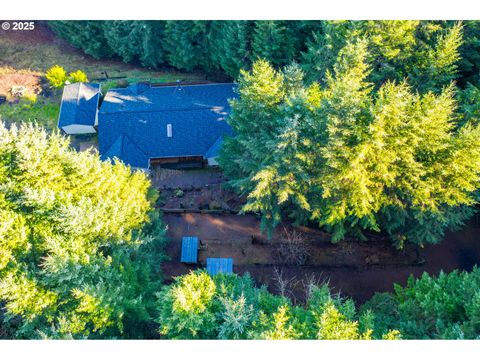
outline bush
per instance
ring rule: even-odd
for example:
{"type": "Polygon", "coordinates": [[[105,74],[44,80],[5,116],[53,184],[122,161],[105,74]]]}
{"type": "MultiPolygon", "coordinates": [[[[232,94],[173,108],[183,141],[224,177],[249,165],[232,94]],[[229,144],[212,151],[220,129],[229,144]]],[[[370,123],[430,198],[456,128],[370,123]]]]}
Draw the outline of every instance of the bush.
{"type": "Polygon", "coordinates": [[[46,78],[49,82],[50,86],[54,88],[62,88],[67,80],[67,76],[66,72],[64,68],[58,65],[55,65],[53,66],[47,70],[46,74],[46,78]]]}
{"type": "Polygon", "coordinates": [[[174,196],[180,198],[184,196],[184,193],[182,189],[176,189],[174,194],[176,195],[174,196]]]}
{"type": "Polygon", "coordinates": [[[21,100],[27,103],[36,103],[37,99],[37,95],[33,93],[25,93],[21,98],[21,100]]]}
{"type": "Polygon", "coordinates": [[[71,83],[84,82],[88,82],[88,80],[87,76],[83,71],[79,70],[69,73],[68,82],[71,83]]]}
{"type": "Polygon", "coordinates": [[[480,339],[480,269],[474,268],[471,273],[455,271],[448,274],[441,272],[438,277],[433,277],[425,273],[418,279],[410,277],[405,288],[395,284],[395,290],[394,294],[388,293],[377,294],[362,307],[375,313],[375,326],[380,331],[388,328],[394,324],[405,339],[480,339]]]}

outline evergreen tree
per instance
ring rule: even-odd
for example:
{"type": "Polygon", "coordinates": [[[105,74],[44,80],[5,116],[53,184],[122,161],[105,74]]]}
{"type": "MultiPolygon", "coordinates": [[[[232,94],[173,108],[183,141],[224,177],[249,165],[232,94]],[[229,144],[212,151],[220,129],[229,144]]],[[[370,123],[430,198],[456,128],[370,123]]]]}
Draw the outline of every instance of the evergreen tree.
{"type": "Polygon", "coordinates": [[[105,28],[109,28],[110,22],[100,21],[76,21],[67,20],[63,21],[50,21],[49,24],[56,34],[67,41],[73,46],[81,49],[87,54],[92,56],[97,59],[105,58],[109,58],[115,55],[115,50],[109,46],[107,37],[105,34],[105,28]]]}
{"type": "Polygon", "coordinates": [[[478,310],[480,298],[480,272],[478,268],[474,268],[471,272],[460,272],[456,270],[448,274],[442,272],[437,276],[432,276],[425,273],[417,280],[411,275],[405,287],[395,285],[395,293],[385,293],[377,294],[362,307],[362,312],[369,311],[375,314],[373,328],[381,332],[393,325],[400,330],[404,339],[479,339],[480,333],[480,318],[478,310]]]}
{"type": "Polygon", "coordinates": [[[238,77],[240,70],[250,68],[251,48],[251,40],[253,28],[253,21],[214,21],[215,31],[210,32],[210,43],[212,59],[212,63],[218,63],[219,67],[229,76],[235,79],[238,77]]]}
{"type": "Polygon", "coordinates": [[[166,22],[163,44],[169,64],[176,68],[189,71],[201,69],[208,70],[211,65],[209,59],[207,33],[211,23],[204,21],[181,21],[173,20],[166,22]]]}
{"type": "Polygon", "coordinates": [[[480,81],[480,21],[476,20],[472,21],[464,21],[463,26],[464,33],[463,42],[460,48],[460,60],[458,64],[458,70],[460,74],[459,80],[459,84],[463,86],[468,83],[476,84],[478,85],[480,81]]]}
{"type": "Polygon", "coordinates": [[[35,127],[27,127],[7,129],[1,124],[0,135],[0,297],[6,309],[5,321],[16,329],[16,338],[48,337],[53,338],[143,337],[153,335],[148,331],[152,308],[147,301],[159,285],[160,277],[154,267],[162,257],[163,229],[157,215],[149,213],[152,196],[146,176],[139,172],[135,173],[121,163],[112,164],[100,161],[98,155],[87,152],[78,153],[70,148],[66,139],[58,135],[47,135],[45,131],[35,127]]]}
{"type": "Polygon", "coordinates": [[[288,68],[284,74],[274,71],[265,61],[254,64],[251,74],[243,72],[239,84],[240,98],[232,103],[232,111],[229,121],[236,133],[235,137],[226,141],[219,161],[233,187],[248,198],[243,210],[261,212],[263,229],[271,230],[286,214],[298,222],[314,221],[332,231],[332,241],[341,240],[348,232],[363,239],[364,230],[381,231],[388,234],[396,246],[402,247],[406,240],[420,245],[440,241],[446,229],[454,229],[472,214],[471,206],[477,201],[476,192],[480,185],[480,128],[473,123],[467,126],[458,126],[453,86],[445,87],[438,96],[431,92],[421,95],[415,94],[405,82],[398,84],[387,82],[376,92],[368,81],[370,69],[366,62],[368,55],[368,40],[348,44],[340,52],[332,73],[326,72],[326,87],[320,88],[316,83],[307,88],[301,85],[302,76],[298,69],[288,68]]]}
{"type": "Polygon", "coordinates": [[[370,64],[372,69],[368,80],[374,83],[377,89],[388,80],[400,82],[406,79],[411,86],[423,93],[430,90],[439,91],[457,77],[457,66],[460,59],[459,53],[462,42],[462,25],[448,22],[392,21],[327,21],[322,23],[322,28],[314,34],[313,39],[309,41],[307,50],[303,55],[302,64],[309,81],[318,81],[325,83],[325,75],[327,70],[331,71],[338,55],[347,42],[354,42],[364,39],[367,43],[368,54],[366,61],[370,64]]]}
{"type": "Polygon", "coordinates": [[[289,299],[268,293],[265,288],[256,288],[251,277],[247,275],[243,276],[219,274],[212,278],[202,271],[192,273],[177,278],[174,284],[168,286],[158,294],[159,319],[160,333],[170,339],[269,339],[273,340],[294,339],[372,339],[374,334],[379,338],[396,339],[400,337],[398,331],[390,330],[375,331],[371,328],[373,316],[369,313],[359,316],[352,300],[331,295],[327,286],[314,287],[305,307],[292,305],[289,299]]]}
{"type": "Polygon", "coordinates": [[[107,37],[109,46],[122,58],[124,62],[130,62],[138,60],[145,66],[155,67],[163,63],[164,59],[164,55],[161,41],[163,36],[164,22],[160,21],[122,21],[109,22],[105,24],[105,33],[107,37]]]}
{"type": "Polygon", "coordinates": [[[261,59],[266,59],[275,66],[281,66],[286,65],[293,61],[295,56],[295,45],[294,34],[291,33],[285,22],[279,21],[256,21],[254,31],[252,45],[252,60],[261,59]]]}

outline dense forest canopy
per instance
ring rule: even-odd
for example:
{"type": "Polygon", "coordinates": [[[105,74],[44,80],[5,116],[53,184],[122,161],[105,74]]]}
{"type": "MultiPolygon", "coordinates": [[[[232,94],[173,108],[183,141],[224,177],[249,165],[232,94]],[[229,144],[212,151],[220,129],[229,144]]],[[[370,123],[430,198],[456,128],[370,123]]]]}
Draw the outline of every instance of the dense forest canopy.
{"type": "Polygon", "coordinates": [[[431,86],[430,81],[444,83],[452,79],[452,68],[457,68],[459,72],[458,80],[463,87],[467,82],[477,83],[479,79],[480,61],[480,21],[466,21],[460,24],[452,21],[171,21],[49,21],[50,26],[58,35],[95,58],[119,57],[126,62],[138,62],[149,67],[171,66],[181,70],[197,70],[207,72],[222,72],[236,80],[241,69],[250,69],[253,62],[259,59],[266,59],[275,67],[284,66],[294,62],[301,64],[310,80],[323,80],[327,69],[331,69],[340,49],[355,38],[366,38],[368,42],[368,61],[373,64],[372,81],[377,82],[387,79],[400,81],[409,76],[411,86],[431,86]]]}

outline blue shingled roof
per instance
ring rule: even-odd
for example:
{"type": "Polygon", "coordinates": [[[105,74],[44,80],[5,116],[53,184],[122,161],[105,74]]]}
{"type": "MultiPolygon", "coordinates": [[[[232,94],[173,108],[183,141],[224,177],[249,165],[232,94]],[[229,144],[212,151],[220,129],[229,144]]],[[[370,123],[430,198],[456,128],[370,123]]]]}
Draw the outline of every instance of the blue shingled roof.
{"type": "Polygon", "coordinates": [[[205,84],[205,85],[150,87],[114,89],[107,92],[99,113],[99,150],[103,159],[116,157],[134,167],[149,168],[149,159],[170,157],[193,156],[213,157],[217,155],[221,145],[222,136],[232,134],[232,130],[225,120],[230,110],[228,100],[236,96],[234,84],[205,84]],[[172,137],[167,137],[167,124],[172,124],[172,137]]]}
{"type": "Polygon", "coordinates": [[[208,275],[209,273],[212,277],[213,276],[219,273],[232,273],[233,271],[233,259],[231,258],[207,258],[207,260],[206,264],[208,275]]]}
{"type": "Polygon", "coordinates": [[[100,85],[93,83],[75,83],[64,86],[58,124],[59,128],[70,125],[81,125],[94,126],[97,112],[100,93],[100,85]]]}
{"type": "Polygon", "coordinates": [[[183,237],[182,240],[181,258],[181,262],[186,263],[197,263],[198,249],[198,237],[183,237]]]}

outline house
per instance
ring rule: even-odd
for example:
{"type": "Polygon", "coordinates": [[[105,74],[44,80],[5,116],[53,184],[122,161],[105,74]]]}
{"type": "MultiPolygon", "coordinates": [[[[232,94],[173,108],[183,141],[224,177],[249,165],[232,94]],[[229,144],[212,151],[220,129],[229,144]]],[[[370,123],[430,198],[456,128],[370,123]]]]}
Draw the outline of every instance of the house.
{"type": "Polygon", "coordinates": [[[64,86],[59,115],[58,127],[67,134],[88,134],[95,133],[98,122],[98,110],[100,95],[100,85],[88,83],[75,83],[64,86]]]}
{"type": "Polygon", "coordinates": [[[232,130],[225,120],[230,110],[229,100],[236,97],[235,84],[208,84],[186,85],[152,86],[146,83],[137,83],[126,88],[112,89],[106,93],[98,113],[98,127],[99,153],[104,160],[117,158],[135,168],[149,169],[154,166],[170,168],[187,168],[217,165],[216,159],[225,135],[232,135],[232,130]]]}

